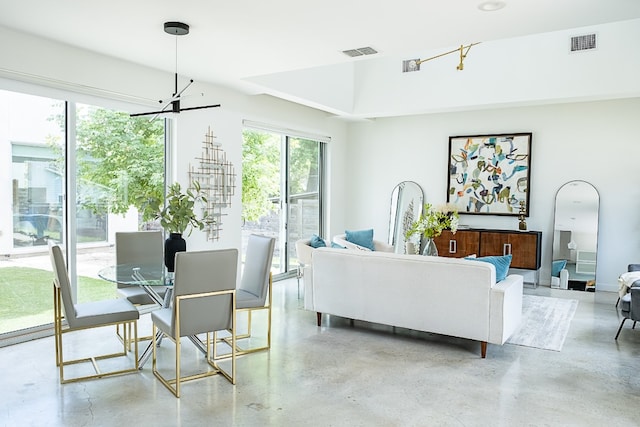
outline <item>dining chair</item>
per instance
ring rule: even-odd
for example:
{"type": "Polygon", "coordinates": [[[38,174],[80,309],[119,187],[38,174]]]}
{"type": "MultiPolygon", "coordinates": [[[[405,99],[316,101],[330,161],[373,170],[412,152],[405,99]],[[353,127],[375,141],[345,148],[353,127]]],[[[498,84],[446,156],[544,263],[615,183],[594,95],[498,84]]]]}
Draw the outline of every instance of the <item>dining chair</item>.
{"type": "MultiPolygon", "coordinates": [[[[115,258],[116,265],[133,265],[138,264],[163,265],[163,235],[161,231],[135,231],[131,232],[115,232],[115,258]]],[[[117,281],[117,291],[119,295],[136,305],[141,314],[145,314],[161,305],[159,301],[155,301],[141,286],[125,284],[117,281]]],[[[168,287],[158,286],[154,286],[153,290],[156,294],[156,298],[161,301],[164,297],[168,287]]],[[[138,338],[139,341],[146,341],[151,339],[151,335],[145,335],[138,338]]],[[[115,332],[122,341],[124,339],[118,327],[115,332]]]]}
{"type": "Polygon", "coordinates": [[[236,325],[236,290],[238,249],[215,250],[176,253],[175,272],[172,303],[169,307],[162,308],[151,313],[153,325],[153,356],[152,369],[154,374],[176,397],[180,398],[180,386],[183,382],[220,374],[235,385],[236,371],[235,337],[236,325]],[[186,376],[181,376],[181,337],[188,337],[198,340],[197,334],[206,334],[206,358],[208,366],[206,371],[186,376]],[[160,372],[157,365],[157,330],[175,343],[175,378],[167,379],[160,372]],[[231,371],[222,369],[213,359],[211,333],[219,330],[230,330],[233,345],[231,355],[231,371]]]}
{"type": "Polygon", "coordinates": [[[624,324],[627,319],[633,320],[633,324],[632,329],[635,329],[637,321],[640,321],[640,286],[632,286],[627,294],[620,298],[620,313],[623,317],[619,327],[615,336],[615,340],[617,340],[622,330],[624,324]]]}
{"type": "MultiPolygon", "coordinates": [[[[156,263],[161,265],[163,261],[163,236],[161,231],[137,231],[133,232],[115,232],[115,243],[116,265],[131,264],[152,264],[156,263]]],[[[147,293],[144,289],[136,285],[129,285],[118,282],[117,290],[120,295],[136,305],[146,305],[156,303],[147,293]]],[[[158,294],[162,299],[166,291],[166,287],[153,287],[158,294]]]]}
{"type": "MultiPolygon", "coordinates": [[[[240,334],[236,333],[236,340],[250,339],[252,335],[252,312],[260,310],[267,310],[267,336],[265,345],[242,348],[238,345],[235,349],[235,355],[241,355],[269,349],[271,345],[272,293],[272,280],[271,267],[275,244],[275,239],[267,236],[253,234],[249,236],[241,280],[236,292],[237,312],[247,312],[247,333],[240,334]]],[[[232,345],[230,336],[219,338],[215,332],[214,337],[214,343],[223,342],[229,345],[232,349],[237,346],[232,345]]],[[[221,359],[230,357],[231,353],[217,354],[217,344],[214,348],[214,359],[221,359]]]]}
{"type": "MultiPolygon", "coordinates": [[[[56,364],[59,368],[60,381],[62,384],[86,379],[101,378],[128,373],[138,372],[137,320],[139,319],[139,312],[130,302],[124,299],[116,299],[83,303],[74,303],[68,274],[60,246],[49,241],[49,249],[54,275],[54,325],[56,364]],[[113,325],[122,325],[125,336],[122,352],[65,360],[63,356],[63,335],[70,332],[93,328],[97,328],[113,325]],[[129,359],[127,345],[128,339],[127,331],[133,328],[133,341],[135,345],[133,367],[102,372],[98,366],[98,360],[120,357],[129,359]],[[96,374],[65,378],[65,366],[87,362],[93,365],[96,374]],[[66,325],[62,322],[66,319],[66,325]]],[[[86,343],[88,347],[93,347],[96,343],[86,343]]]]}

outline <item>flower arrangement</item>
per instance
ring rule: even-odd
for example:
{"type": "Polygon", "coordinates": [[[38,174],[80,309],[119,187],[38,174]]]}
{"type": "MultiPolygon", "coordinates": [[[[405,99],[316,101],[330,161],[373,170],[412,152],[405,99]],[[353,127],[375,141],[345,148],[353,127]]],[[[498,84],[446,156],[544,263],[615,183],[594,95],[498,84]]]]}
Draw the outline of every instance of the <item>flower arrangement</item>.
{"type": "Polygon", "coordinates": [[[459,222],[459,215],[455,207],[447,204],[438,208],[433,207],[431,204],[425,204],[421,216],[417,221],[413,222],[411,226],[405,233],[405,239],[409,240],[413,235],[418,234],[423,235],[425,238],[430,239],[440,236],[443,230],[447,229],[451,230],[454,234],[457,230],[459,222]]]}

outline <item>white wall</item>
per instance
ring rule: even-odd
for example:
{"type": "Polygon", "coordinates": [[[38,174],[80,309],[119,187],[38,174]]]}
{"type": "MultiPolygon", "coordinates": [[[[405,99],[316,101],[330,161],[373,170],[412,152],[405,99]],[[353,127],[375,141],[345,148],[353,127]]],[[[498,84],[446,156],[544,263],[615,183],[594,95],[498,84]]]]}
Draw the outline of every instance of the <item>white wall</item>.
{"type": "Polygon", "coordinates": [[[640,96],[640,81],[637,77],[637,70],[640,65],[640,56],[629,54],[629,41],[640,39],[640,19],[486,42],[471,48],[464,62],[464,71],[457,71],[458,58],[454,55],[423,63],[419,72],[400,73],[402,59],[431,57],[443,51],[409,53],[402,57],[383,57],[356,63],[354,113],[363,116],[398,116],[399,110],[407,114],[468,110],[470,106],[480,109],[498,106],[542,104],[615,98],[627,96],[640,96]],[[570,37],[597,33],[597,49],[575,53],[569,53],[570,37]]]}
{"type": "MultiPolygon", "coordinates": [[[[599,240],[597,281],[600,289],[617,290],[617,278],[629,263],[640,260],[640,182],[638,160],[640,153],[640,98],[619,100],[414,116],[408,117],[379,119],[371,123],[355,124],[350,127],[347,158],[351,159],[348,166],[347,215],[345,226],[353,228],[374,227],[376,236],[382,237],[388,234],[388,212],[392,188],[402,180],[414,180],[424,188],[427,202],[437,204],[446,202],[448,137],[458,135],[523,132],[532,132],[530,216],[527,220],[528,229],[543,231],[542,283],[549,283],[555,197],[556,191],[567,181],[578,179],[592,183],[600,194],[599,240]]],[[[461,215],[461,223],[473,226],[517,230],[517,217],[461,215]]]]}

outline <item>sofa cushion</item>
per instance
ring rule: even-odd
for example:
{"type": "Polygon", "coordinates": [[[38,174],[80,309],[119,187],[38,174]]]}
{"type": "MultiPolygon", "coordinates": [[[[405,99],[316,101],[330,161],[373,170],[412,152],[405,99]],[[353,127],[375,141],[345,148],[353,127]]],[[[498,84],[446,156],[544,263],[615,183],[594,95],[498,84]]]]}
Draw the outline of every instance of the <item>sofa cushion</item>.
{"type": "Polygon", "coordinates": [[[334,248],[341,249],[345,249],[347,248],[334,242],[331,242],[331,246],[329,247],[334,248]]]}
{"type": "Polygon", "coordinates": [[[501,256],[489,256],[473,258],[465,258],[472,261],[488,262],[495,266],[496,274],[496,282],[500,282],[506,278],[512,258],[512,254],[501,256]]]}
{"type": "Polygon", "coordinates": [[[327,246],[325,240],[319,237],[318,235],[314,234],[312,236],[310,240],[310,246],[314,248],[326,247],[327,246]]]}
{"type": "Polygon", "coordinates": [[[552,262],[552,276],[557,277],[561,276],[560,275],[560,271],[564,269],[566,267],[567,261],[568,260],[557,260],[552,262]]]}
{"type": "Polygon", "coordinates": [[[373,237],[374,229],[367,229],[365,230],[357,230],[355,231],[345,230],[346,241],[368,249],[374,251],[373,237]]]}

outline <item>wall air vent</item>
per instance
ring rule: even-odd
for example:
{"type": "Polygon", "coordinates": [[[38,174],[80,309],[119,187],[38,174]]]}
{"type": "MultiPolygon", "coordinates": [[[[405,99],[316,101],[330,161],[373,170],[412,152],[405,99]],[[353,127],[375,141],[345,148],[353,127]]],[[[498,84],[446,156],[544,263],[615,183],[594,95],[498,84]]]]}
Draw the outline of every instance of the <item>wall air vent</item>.
{"type": "Polygon", "coordinates": [[[596,49],[596,34],[590,34],[584,35],[571,37],[571,42],[570,51],[575,52],[596,49]]]}
{"type": "Polygon", "coordinates": [[[370,55],[378,53],[376,50],[371,47],[361,47],[363,48],[351,49],[342,51],[344,54],[350,57],[356,57],[366,55],[370,55]]]}

